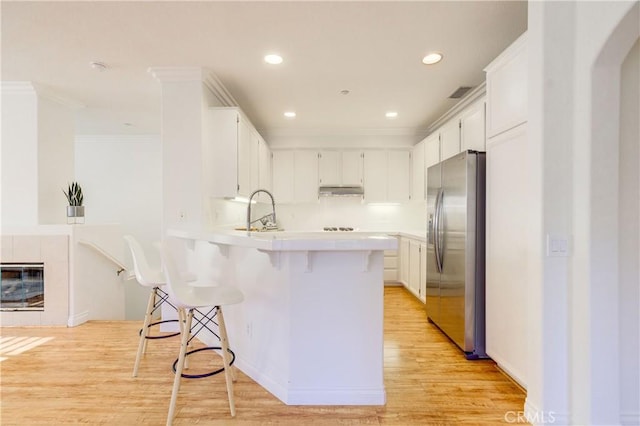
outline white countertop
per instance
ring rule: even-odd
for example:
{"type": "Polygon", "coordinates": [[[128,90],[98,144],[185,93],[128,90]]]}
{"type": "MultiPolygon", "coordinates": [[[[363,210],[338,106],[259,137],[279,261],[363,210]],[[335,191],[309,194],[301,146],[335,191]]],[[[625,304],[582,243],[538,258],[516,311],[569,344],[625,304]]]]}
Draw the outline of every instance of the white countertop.
{"type": "Polygon", "coordinates": [[[166,232],[168,236],[186,239],[205,241],[216,244],[246,247],[250,247],[265,251],[360,251],[393,250],[397,249],[397,238],[383,232],[363,232],[359,231],[345,232],[290,232],[284,231],[252,232],[248,236],[246,231],[237,231],[224,229],[208,231],[188,231],[171,229],[166,232]]]}

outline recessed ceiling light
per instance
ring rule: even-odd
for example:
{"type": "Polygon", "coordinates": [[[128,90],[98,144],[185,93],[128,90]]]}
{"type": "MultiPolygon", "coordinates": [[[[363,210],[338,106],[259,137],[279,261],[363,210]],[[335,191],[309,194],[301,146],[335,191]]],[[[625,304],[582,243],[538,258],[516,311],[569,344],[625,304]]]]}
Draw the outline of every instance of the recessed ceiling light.
{"type": "Polygon", "coordinates": [[[385,114],[386,118],[388,118],[392,119],[397,117],[398,115],[398,113],[394,111],[390,111],[385,114]]]}
{"type": "Polygon", "coordinates": [[[280,56],[276,54],[269,54],[264,57],[265,62],[266,62],[273,65],[281,64],[283,62],[283,58],[280,56]]]}
{"type": "Polygon", "coordinates": [[[91,62],[90,65],[94,70],[101,72],[106,71],[108,67],[106,63],[101,62],[93,61],[95,62],[91,62]]]}
{"type": "Polygon", "coordinates": [[[342,89],[339,93],[342,95],[347,95],[351,92],[349,90],[345,89],[343,91],[342,89]]]}
{"type": "Polygon", "coordinates": [[[435,52],[426,55],[422,60],[423,64],[430,65],[435,64],[441,61],[443,57],[443,55],[439,53],[435,52]]]}
{"type": "Polygon", "coordinates": [[[125,125],[123,126],[129,127],[133,126],[133,124],[129,122],[126,122],[122,124],[125,125]]]}
{"type": "Polygon", "coordinates": [[[292,118],[296,117],[296,113],[292,111],[289,111],[284,113],[284,116],[288,118],[292,118]]]}

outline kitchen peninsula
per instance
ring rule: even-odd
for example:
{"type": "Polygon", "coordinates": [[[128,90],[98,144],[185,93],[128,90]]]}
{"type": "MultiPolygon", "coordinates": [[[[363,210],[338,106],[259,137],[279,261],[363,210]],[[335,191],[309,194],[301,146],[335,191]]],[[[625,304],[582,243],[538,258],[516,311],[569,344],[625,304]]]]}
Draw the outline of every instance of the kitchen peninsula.
{"type": "MultiPolygon", "coordinates": [[[[291,405],[384,405],[386,400],[383,377],[383,251],[397,248],[397,239],[380,233],[266,232],[253,232],[249,234],[238,231],[200,232],[169,230],[168,236],[184,242],[187,268],[198,274],[199,280],[195,285],[213,281],[225,285],[235,285],[244,292],[244,303],[224,308],[231,347],[235,351],[237,367],[285,403],[291,405]]],[[[216,345],[215,336],[202,337],[204,343],[216,345]]]]}

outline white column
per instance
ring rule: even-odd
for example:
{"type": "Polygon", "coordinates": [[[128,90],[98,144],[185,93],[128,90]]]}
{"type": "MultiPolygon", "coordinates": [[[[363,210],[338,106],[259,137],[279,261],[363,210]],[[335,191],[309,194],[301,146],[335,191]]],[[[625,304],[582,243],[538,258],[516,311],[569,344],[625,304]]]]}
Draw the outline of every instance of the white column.
{"type": "Polygon", "coordinates": [[[210,73],[200,68],[180,67],[153,68],[148,71],[161,83],[162,99],[161,122],[162,164],[162,227],[163,233],[170,228],[178,229],[199,230],[207,227],[208,197],[204,188],[208,173],[203,164],[204,145],[207,141],[203,131],[203,112],[207,107],[221,105],[204,82],[209,82],[210,73]]]}
{"type": "Polygon", "coordinates": [[[62,191],[74,177],[74,120],[73,109],[79,107],[77,103],[60,97],[29,82],[2,82],[2,212],[1,227],[31,227],[40,224],[59,224],[66,223],[65,207],[67,203],[62,191]]]}

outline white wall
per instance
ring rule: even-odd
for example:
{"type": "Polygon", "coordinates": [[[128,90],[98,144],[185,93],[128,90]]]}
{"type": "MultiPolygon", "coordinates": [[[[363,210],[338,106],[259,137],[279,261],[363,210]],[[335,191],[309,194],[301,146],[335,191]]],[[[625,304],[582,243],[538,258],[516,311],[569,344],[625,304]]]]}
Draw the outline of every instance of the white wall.
{"type": "Polygon", "coordinates": [[[640,414],[640,253],[640,98],[640,38],[623,63],[621,76],[620,159],[619,227],[620,279],[620,336],[636,336],[636,338],[623,338],[620,342],[620,369],[621,385],[620,389],[621,405],[620,410],[624,421],[627,416],[630,424],[633,419],[633,413],[640,414]]]}
{"type": "Polygon", "coordinates": [[[39,224],[59,224],[66,223],[65,207],[67,203],[62,191],[73,178],[74,162],[73,148],[74,138],[74,118],[72,109],[68,102],[36,87],[31,82],[2,82],[2,147],[1,151],[2,163],[2,227],[35,226],[39,224]]]}
{"type": "MultiPolygon", "coordinates": [[[[620,110],[629,107],[620,98],[621,86],[620,75],[622,62],[640,35],[640,8],[637,2],[529,2],[529,9],[529,116],[533,177],[539,188],[534,191],[542,207],[537,242],[533,248],[533,259],[540,267],[531,271],[534,278],[529,300],[532,315],[531,346],[539,349],[531,354],[527,401],[530,414],[554,412],[555,421],[564,424],[639,424],[640,414],[636,407],[626,406],[631,412],[622,412],[627,397],[637,403],[639,397],[626,381],[635,374],[637,364],[625,364],[624,350],[637,344],[639,335],[629,324],[638,322],[636,304],[634,313],[619,303],[634,294],[627,294],[622,279],[625,268],[619,265],[626,258],[619,253],[622,231],[620,227],[620,193],[637,198],[637,191],[628,191],[620,182],[619,168],[621,141],[620,110]],[[569,258],[561,260],[544,257],[544,239],[547,232],[570,236],[569,258]]],[[[637,110],[627,110],[637,123],[637,110]]],[[[630,96],[638,97],[637,84],[630,96]]],[[[637,272],[632,283],[637,292],[637,272]]],[[[533,424],[542,423],[540,415],[533,424]]],[[[637,133],[631,137],[637,145],[637,133]]]]}
{"type": "Polygon", "coordinates": [[[56,102],[45,97],[40,97],[38,103],[38,185],[39,213],[39,224],[57,224],[66,223],[66,207],[68,203],[61,191],[67,189],[69,183],[74,180],[74,141],[75,131],[73,111],[68,107],[63,106],[56,102]]]}
{"type": "MultiPolygon", "coordinates": [[[[427,206],[423,203],[407,203],[399,205],[387,204],[372,205],[362,203],[361,198],[343,197],[323,197],[316,203],[286,204],[279,204],[276,198],[276,210],[278,225],[288,231],[320,231],[324,226],[349,227],[365,231],[422,231],[426,234],[425,210],[427,206]]],[[[210,207],[212,212],[209,227],[223,227],[246,226],[247,205],[240,202],[216,199],[210,199],[210,207]]],[[[252,206],[252,215],[254,219],[271,211],[271,204],[259,203],[252,206]]]]}
{"type": "MultiPolygon", "coordinates": [[[[151,265],[160,265],[160,257],[154,243],[161,240],[162,187],[161,148],[159,135],[126,136],[122,135],[81,135],[76,137],[75,154],[75,172],[77,180],[81,183],[85,197],[85,220],[87,224],[119,223],[124,234],[131,234],[141,243],[151,265]]],[[[148,295],[148,289],[142,287],[133,280],[125,284],[126,298],[125,314],[127,319],[142,319],[148,295]]],[[[126,258],[130,265],[131,260],[127,251],[126,258]]]]}
{"type": "Polygon", "coordinates": [[[1,194],[2,199],[1,222],[3,230],[10,226],[34,226],[38,224],[38,144],[37,113],[37,96],[35,91],[29,83],[23,82],[3,82],[1,92],[2,100],[2,107],[1,172],[1,194]]]}

